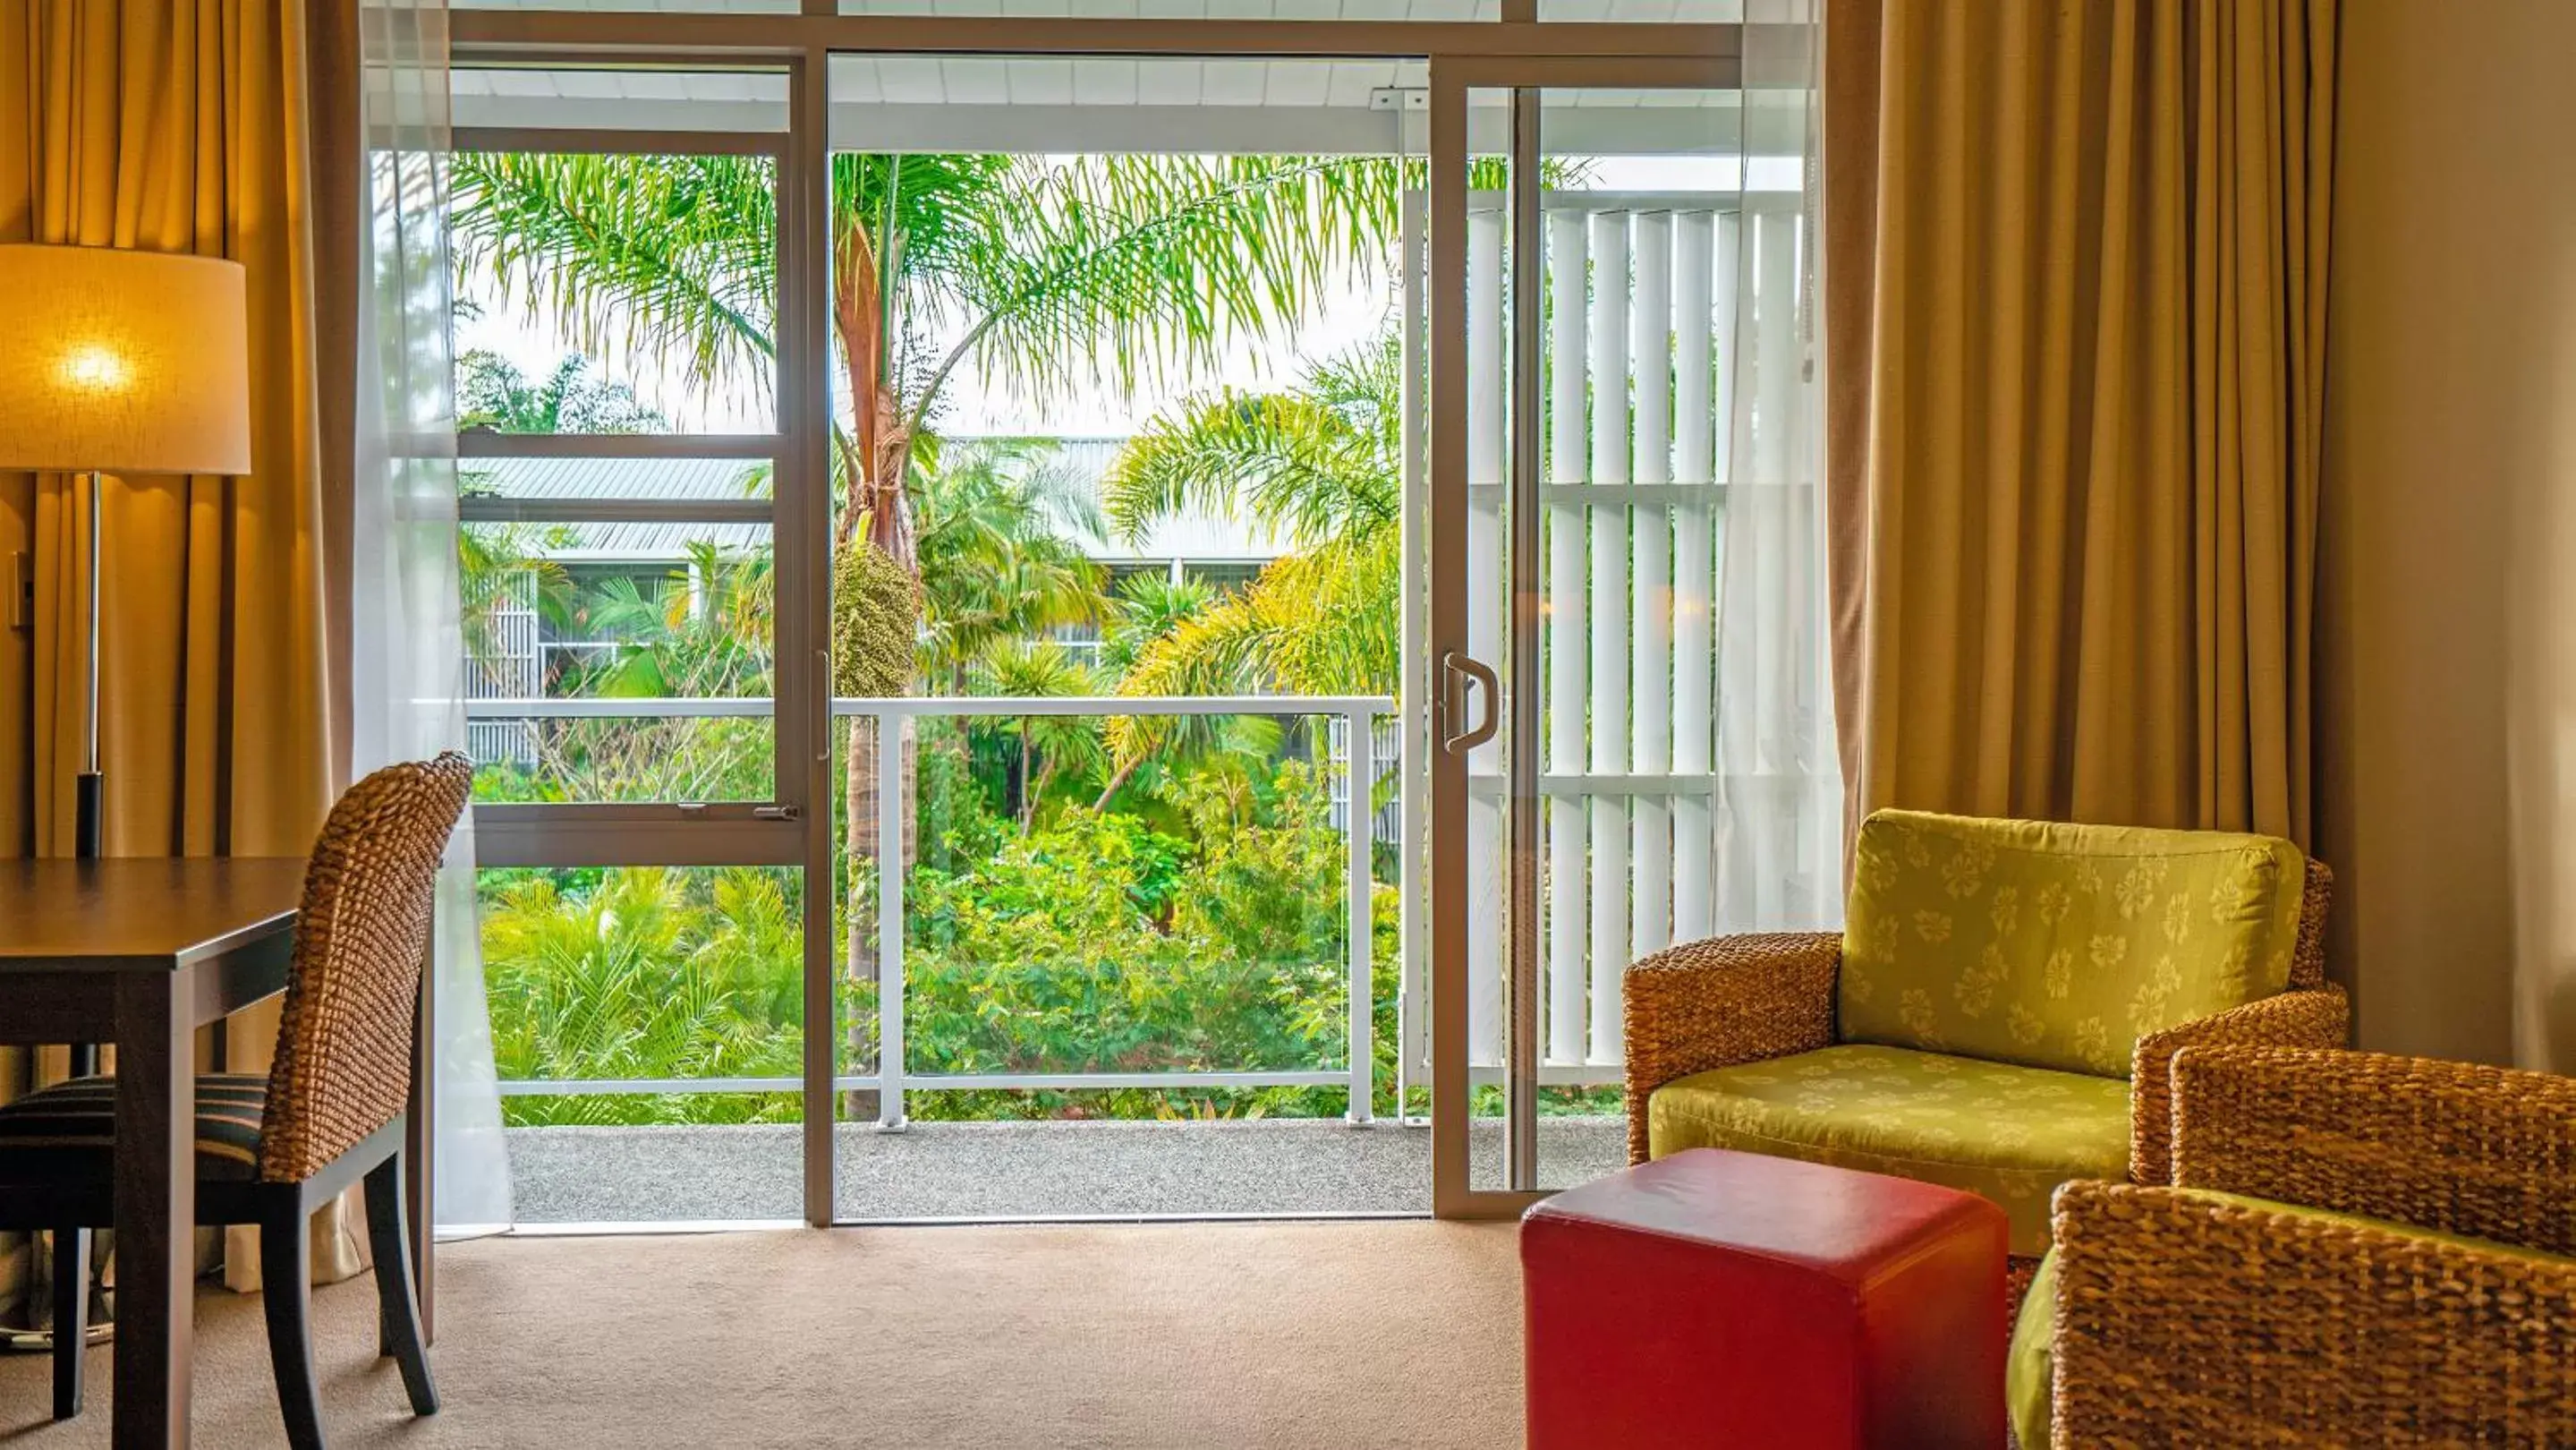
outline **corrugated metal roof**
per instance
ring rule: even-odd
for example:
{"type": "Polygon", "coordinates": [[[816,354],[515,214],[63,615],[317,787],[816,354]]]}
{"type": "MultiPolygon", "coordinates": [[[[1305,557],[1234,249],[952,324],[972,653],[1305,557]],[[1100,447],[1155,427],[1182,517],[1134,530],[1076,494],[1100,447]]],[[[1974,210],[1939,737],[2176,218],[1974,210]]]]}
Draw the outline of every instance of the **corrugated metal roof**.
{"type": "Polygon", "coordinates": [[[480,491],[516,499],[623,499],[673,501],[738,501],[769,496],[766,460],[674,458],[648,459],[550,458],[468,459],[459,464],[461,488],[468,493],[480,491]]]}
{"type": "MultiPolygon", "coordinates": [[[[509,498],[567,500],[733,501],[769,496],[755,461],[690,459],[477,458],[460,465],[463,488],[509,498]]],[[[1116,536],[1089,544],[1085,551],[1097,562],[1116,565],[1179,560],[1203,562],[1264,562],[1286,551],[1282,540],[1252,521],[1194,511],[1158,524],[1145,539],[1133,543],[1116,536]]],[[[568,562],[678,560],[692,541],[705,540],[729,549],[757,548],[768,543],[769,530],[763,526],[725,523],[581,523],[547,527],[570,538],[545,552],[568,562]]],[[[1089,487],[1097,498],[1100,482],[1126,440],[1117,436],[1040,439],[1055,446],[1049,464],[1089,487]]],[[[952,438],[950,448],[991,441],[1025,441],[952,438]]]]}

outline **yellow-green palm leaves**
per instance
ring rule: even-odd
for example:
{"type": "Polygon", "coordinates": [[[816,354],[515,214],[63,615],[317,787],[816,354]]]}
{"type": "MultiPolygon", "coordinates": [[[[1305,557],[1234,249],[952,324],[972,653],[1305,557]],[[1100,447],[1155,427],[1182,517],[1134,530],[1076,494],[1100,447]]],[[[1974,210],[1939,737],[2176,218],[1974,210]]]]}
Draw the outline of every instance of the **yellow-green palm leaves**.
{"type": "MultiPolygon", "coordinates": [[[[1297,549],[1276,559],[1243,590],[1193,613],[1138,650],[1119,687],[1124,695],[1198,695],[1282,692],[1337,695],[1390,693],[1396,684],[1400,588],[1398,359],[1391,337],[1313,369],[1294,390],[1271,394],[1221,393],[1193,400],[1152,423],[1123,451],[1103,485],[1109,514],[1131,538],[1187,509],[1255,519],[1296,542],[1297,549]]],[[[1121,768],[1169,746],[1176,722],[1147,717],[1113,719],[1107,733],[1113,759],[1121,768]]]]}

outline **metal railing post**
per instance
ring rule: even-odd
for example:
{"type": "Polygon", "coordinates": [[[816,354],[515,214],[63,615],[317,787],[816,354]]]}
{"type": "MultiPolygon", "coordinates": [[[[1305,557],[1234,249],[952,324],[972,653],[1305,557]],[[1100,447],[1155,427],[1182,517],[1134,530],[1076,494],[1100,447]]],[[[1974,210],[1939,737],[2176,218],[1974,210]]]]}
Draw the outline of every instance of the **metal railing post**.
{"type": "Polygon", "coordinates": [[[878,729],[877,762],[878,897],[879,1129],[893,1131],[905,1127],[904,1085],[907,1072],[905,1038],[904,891],[902,757],[902,715],[894,710],[875,711],[878,729]]]}
{"type": "Polygon", "coordinates": [[[1373,1122],[1374,1023],[1372,972],[1373,928],[1373,878],[1372,865],[1374,761],[1373,711],[1361,705],[1345,710],[1348,808],[1345,813],[1348,845],[1349,1098],[1347,1122],[1361,1127],[1373,1122]]]}

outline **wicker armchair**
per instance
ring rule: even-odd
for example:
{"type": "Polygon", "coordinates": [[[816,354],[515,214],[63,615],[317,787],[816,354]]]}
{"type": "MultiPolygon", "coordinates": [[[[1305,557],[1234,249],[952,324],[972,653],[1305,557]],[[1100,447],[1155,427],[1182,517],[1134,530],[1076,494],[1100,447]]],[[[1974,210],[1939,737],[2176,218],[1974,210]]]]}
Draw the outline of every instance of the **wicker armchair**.
{"type": "Polygon", "coordinates": [[[2576,1444],[2576,1079],[2461,1064],[2332,1051],[2191,1047],[2176,1058],[2175,1187],[2070,1183],[2056,1200],[2053,1440],[2062,1445],[2576,1444]],[[2204,1189],[2268,1202],[2195,1198],[2204,1189]]]}
{"type": "MultiPolygon", "coordinates": [[[[1784,933],[1716,938],[1681,945],[1642,959],[1629,968],[1624,978],[1625,1096],[1630,1162],[1643,1163],[1652,1153],[1652,1104],[1657,1091],[1694,1075],[1810,1053],[1842,1044],[1836,1004],[1846,941],[1841,933],[1784,933]]],[[[2137,1039],[2127,1075],[2128,1176],[2137,1183],[2162,1183],[2169,1173],[2171,1058],[2186,1046],[2233,1042],[2332,1047],[2346,1040],[2348,1009],[2343,991],[2324,980],[2324,932],[2333,876],[2323,863],[2307,861],[2285,992],[2147,1033],[2137,1039]]],[[[2036,1249],[2021,1244],[2011,1260],[2016,1299],[2038,1264],[2036,1249]]],[[[2028,1207],[2044,1223],[2048,1189],[2064,1179],[2094,1175],[2072,1172],[2049,1178],[2028,1207]]]]}
{"type": "MultiPolygon", "coordinates": [[[[380,1351],[396,1358],[416,1414],[438,1408],[416,1310],[403,1208],[404,1147],[417,995],[422,990],[439,862],[468,798],[472,767],[451,751],[430,762],[389,765],[353,785],[331,810],[309,861],[273,1064],[266,1075],[206,1074],[197,1078],[198,1223],[258,1225],[265,1307],[273,1367],[291,1445],[314,1450],[324,1444],[309,1341],[310,1218],[315,1210],[363,1179],[380,1302],[380,1351]]],[[[63,1292],[57,1306],[55,1415],[69,1419],[81,1406],[89,1230],[113,1224],[114,1079],[84,1076],[0,1106],[0,1228],[55,1231],[63,1292]]]]}

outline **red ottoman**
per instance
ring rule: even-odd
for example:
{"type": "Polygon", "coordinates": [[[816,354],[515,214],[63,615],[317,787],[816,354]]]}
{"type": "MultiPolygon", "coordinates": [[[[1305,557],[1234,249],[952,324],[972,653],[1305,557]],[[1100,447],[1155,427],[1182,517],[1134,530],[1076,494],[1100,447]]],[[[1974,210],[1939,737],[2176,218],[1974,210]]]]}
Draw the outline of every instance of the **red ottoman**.
{"type": "Polygon", "coordinates": [[[1519,1236],[1525,1283],[1527,1445],[1533,1450],[1656,1450],[1660,1447],[1998,1447],[2004,1445],[2006,1215],[1985,1198],[1919,1182],[1786,1159],[1697,1148],[1561,1193],[1529,1210],[1519,1236]]]}

